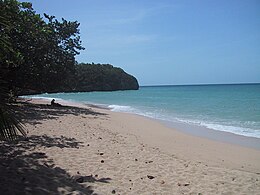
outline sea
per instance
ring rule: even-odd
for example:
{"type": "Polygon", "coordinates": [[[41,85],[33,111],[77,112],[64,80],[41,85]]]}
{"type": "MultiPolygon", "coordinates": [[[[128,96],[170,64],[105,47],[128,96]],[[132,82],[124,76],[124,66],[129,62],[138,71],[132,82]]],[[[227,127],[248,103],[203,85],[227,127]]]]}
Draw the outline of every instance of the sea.
{"type": "Polygon", "coordinates": [[[202,127],[217,131],[223,131],[250,137],[260,138],[260,84],[230,84],[226,85],[209,85],[161,86],[146,86],[142,87],[138,90],[134,90],[107,92],[91,92],[43,94],[28,96],[34,98],[39,98],[56,99],[56,102],[63,101],[68,101],[76,103],[93,104],[101,107],[110,109],[116,112],[125,112],[140,115],[172,124],[193,125],[193,126],[202,127]]]}

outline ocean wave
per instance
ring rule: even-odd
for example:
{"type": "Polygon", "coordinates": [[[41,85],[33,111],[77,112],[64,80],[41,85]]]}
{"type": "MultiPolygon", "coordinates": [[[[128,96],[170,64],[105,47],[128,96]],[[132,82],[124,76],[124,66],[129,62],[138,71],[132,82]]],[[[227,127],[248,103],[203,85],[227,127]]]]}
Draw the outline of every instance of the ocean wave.
{"type": "Polygon", "coordinates": [[[51,101],[53,99],[61,101],[66,101],[61,98],[51,97],[37,96],[20,96],[18,97],[24,98],[39,99],[50,100],[51,101]]]}
{"type": "Polygon", "coordinates": [[[214,123],[207,121],[192,120],[178,119],[177,117],[177,120],[183,123],[195,125],[205,127],[209,129],[220,131],[227,132],[239,135],[243,135],[243,136],[260,138],[260,130],[257,130],[249,128],[238,126],[229,125],[225,124],[220,124],[214,123]]]}
{"type": "Polygon", "coordinates": [[[184,124],[193,125],[204,127],[208,128],[208,129],[220,131],[227,132],[239,135],[243,135],[243,136],[260,138],[260,130],[256,130],[254,129],[231,125],[215,123],[208,121],[187,119],[179,118],[175,116],[168,115],[162,114],[159,110],[157,111],[146,111],[131,107],[131,106],[111,105],[107,106],[113,111],[119,112],[123,112],[132,113],[151,118],[164,121],[173,122],[180,122],[184,124]]]}
{"type": "Polygon", "coordinates": [[[210,129],[221,131],[228,132],[232,133],[249,137],[255,137],[260,138],[260,131],[258,131],[253,129],[241,127],[234,126],[222,125],[218,124],[202,123],[202,126],[204,126],[210,129]]]}
{"type": "MultiPolygon", "coordinates": [[[[260,138],[260,129],[254,129],[246,127],[245,126],[259,126],[258,122],[250,121],[248,121],[243,124],[238,124],[241,123],[237,121],[237,125],[233,121],[231,125],[226,122],[216,122],[208,120],[198,119],[188,119],[184,116],[181,117],[181,118],[171,113],[166,113],[165,110],[157,109],[159,110],[153,109],[149,109],[134,107],[126,105],[106,104],[95,104],[97,103],[83,101],[83,103],[88,103],[102,107],[108,108],[112,111],[118,112],[122,112],[131,113],[151,118],[164,121],[171,122],[181,122],[181,123],[199,126],[214,130],[227,132],[245,136],[249,137],[253,137],[260,138]]],[[[76,102],[72,100],[74,99],[66,100],[65,100],[61,98],[51,97],[48,93],[49,97],[39,96],[20,96],[24,98],[43,99],[50,101],[54,99],[58,101],[71,102],[76,102]]]]}
{"type": "Polygon", "coordinates": [[[107,107],[113,111],[118,112],[129,112],[133,113],[135,109],[134,108],[130,106],[116,105],[110,105],[107,107]]]}

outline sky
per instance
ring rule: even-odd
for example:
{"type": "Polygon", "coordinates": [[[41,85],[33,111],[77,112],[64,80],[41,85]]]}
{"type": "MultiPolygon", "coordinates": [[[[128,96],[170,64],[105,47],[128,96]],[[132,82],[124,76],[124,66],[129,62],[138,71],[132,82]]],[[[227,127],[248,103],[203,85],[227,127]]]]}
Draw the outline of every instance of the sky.
{"type": "Polygon", "coordinates": [[[41,14],[45,13],[56,16],[59,20],[63,17],[67,20],[80,22],[80,34],[83,46],[87,48],[76,57],[78,62],[93,63],[108,63],[123,69],[137,78],[140,85],[174,85],[197,84],[242,83],[260,83],[260,0],[254,0],[140,0],[46,0],[42,1],[36,0],[30,0],[36,12],[41,14]]]}

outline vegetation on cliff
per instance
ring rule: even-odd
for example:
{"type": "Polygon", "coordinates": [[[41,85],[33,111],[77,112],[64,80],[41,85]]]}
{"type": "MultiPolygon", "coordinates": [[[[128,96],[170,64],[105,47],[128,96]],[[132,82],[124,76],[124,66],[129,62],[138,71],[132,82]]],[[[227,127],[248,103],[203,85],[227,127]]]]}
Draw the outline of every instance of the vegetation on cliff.
{"type": "Polygon", "coordinates": [[[42,17],[34,11],[31,3],[21,3],[15,0],[0,0],[0,41],[0,58],[0,78],[6,82],[7,88],[17,94],[40,93],[48,92],[91,91],[133,89],[138,89],[136,80],[129,76],[120,69],[111,66],[99,65],[89,65],[77,64],[75,57],[84,48],[81,43],[80,39],[79,26],[81,24],[76,21],[68,21],[62,18],[61,22],[54,17],[46,14],[42,17]]]}
{"type": "Polygon", "coordinates": [[[55,17],[44,14],[44,18],[43,18],[33,10],[31,3],[20,3],[14,0],[1,0],[0,2],[1,12],[0,34],[1,44],[1,59],[0,57],[1,70],[0,75],[2,80],[6,82],[9,90],[13,90],[14,93],[22,93],[26,90],[32,90],[37,92],[48,91],[59,88],[61,91],[69,85],[70,79],[75,72],[75,55],[79,54],[80,50],[84,49],[81,45],[79,33],[79,25],[78,21],[72,22],[62,19],[62,21],[58,21],[55,17]]]}
{"type": "Polygon", "coordinates": [[[139,88],[138,82],[137,82],[136,78],[130,75],[125,72],[120,68],[114,67],[112,65],[108,64],[86,64],[82,63],[76,66],[76,75],[75,79],[76,85],[74,90],[79,91],[103,91],[124,90],[131,89],[135,90],[139,88]]]}
{"type": "Polygon", "coordinates": [[[97,91],[106,91],[132,89],[138,89],[138,85],[137,81],[134,77],[127,74],[120,68],[114,68],[110,65],[78,64],[74,57],[79,54],[80,50],[84,49],[80,40],[79,25],[81,24],[76,21],[68,21],[62,18],[61,22],[54,17],[46,14],[42,16],[36,13],[32,7],[32,4],[27,2],[20,2],[16,0],[0,0],[0,123],[0,138],[12,138],[19,131],[25,134],[19,123],[12,114],[12,110],[10,106],[11,96],[26,94],[53,92],[97,91]]]}

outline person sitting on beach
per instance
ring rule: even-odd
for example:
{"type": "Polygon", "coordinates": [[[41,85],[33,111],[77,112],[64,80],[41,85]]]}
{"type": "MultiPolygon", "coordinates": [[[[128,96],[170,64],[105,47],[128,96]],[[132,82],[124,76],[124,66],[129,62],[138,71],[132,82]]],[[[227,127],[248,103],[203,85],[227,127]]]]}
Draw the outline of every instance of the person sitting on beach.
{"type": "Polygon", "coordinates": [[[55,103],[55,99],[52,99],[51,104],[51,106],[63,106],[61,104],[57,103],[55,103]]]}

